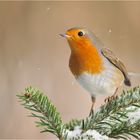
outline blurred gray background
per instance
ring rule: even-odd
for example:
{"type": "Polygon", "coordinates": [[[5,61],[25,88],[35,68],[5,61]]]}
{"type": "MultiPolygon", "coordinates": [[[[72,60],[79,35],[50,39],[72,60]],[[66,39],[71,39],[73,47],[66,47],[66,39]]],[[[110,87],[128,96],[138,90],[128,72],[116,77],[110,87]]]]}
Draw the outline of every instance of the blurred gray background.
{"type": "MultiPolygon", "coordinates": [[[[105,45],[113,50],[118,57],[124,62],[129,71],[140,72],[140,2],[0,2],[0,138],[55,138],[54,136],[40,133],[38,128],[36,128],[34,123],[35,119],[27,117],[30,112],[23,108],[19,103],[17,99],[16,94],[24,90],[24,88],[31,85],[40,89],[50,98],[61,114],[64,122],[66,122],[73,118],[83,118],[88,115],[91,103],[89,94],[76,82],[68,67],[70,51],[69,47],[65,39],[59,37],[58,33],[63,33],[68,29],[75,26],[83,26],[88,28],[95,32],[105,45]]],[[[96,103],[96,108],[102,104],[106,96],[99,96],[96,103]]],[[[140,81],[138,77],[132,77],[133,86],[138,85],[140,81]]]]}

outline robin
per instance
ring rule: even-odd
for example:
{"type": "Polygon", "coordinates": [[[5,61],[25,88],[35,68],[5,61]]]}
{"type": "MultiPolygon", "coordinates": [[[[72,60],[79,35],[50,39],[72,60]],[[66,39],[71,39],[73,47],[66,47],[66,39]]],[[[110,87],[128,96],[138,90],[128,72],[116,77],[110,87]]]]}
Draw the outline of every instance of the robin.
{"type": "Polygon", "coordinates": [[[106,95],[104,94],[113,95],[107,98],[108,100],[112,99],[116,97],[118,88],[124,83],[126,85],[131,87],[131,83],[129,78],[128,73],[124,65],[120,60],[119,58],[115,56],[113,52],[109,49],[104,47],[102,43],[92,32],[85,28],[79,28],[75,27],[68,30],[67,30],[65,34],[60,34],[61,36],[66,38],[69,44],[71,51],[71,53],[69,61],[69,67],[72,73],[78,82],[90,93],[92,101],[92,105],[91,107],[90,114],[94,113],[93,112],[93,108],[95,103],[96,96],[100,94],[101,95],[106,95]]]}

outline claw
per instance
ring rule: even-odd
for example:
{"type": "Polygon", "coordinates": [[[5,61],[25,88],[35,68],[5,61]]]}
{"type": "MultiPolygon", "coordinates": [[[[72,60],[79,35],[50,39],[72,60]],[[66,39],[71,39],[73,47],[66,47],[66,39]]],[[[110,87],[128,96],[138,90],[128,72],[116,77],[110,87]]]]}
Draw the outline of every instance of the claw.
{"type": "Polygon", "coordinates": [[[94,111],[95,110],[91,109],[89,115],[89,117],[94,115],[94,111]]]}
{"type": "Polygon", "coordinates": [[[115,99],[117,96],[113,96],[115,95],[111,96],[110,96],[105,99],[104,102],[109,102],[115,99]]]}
{"type": "Polygon", "coordinates": [[[92,103],[92,105],[90,110],[89,117],[94,115],[94,110],[93,109],[95,102],[95,97],[93,96],[91,97],[92,103]]]}

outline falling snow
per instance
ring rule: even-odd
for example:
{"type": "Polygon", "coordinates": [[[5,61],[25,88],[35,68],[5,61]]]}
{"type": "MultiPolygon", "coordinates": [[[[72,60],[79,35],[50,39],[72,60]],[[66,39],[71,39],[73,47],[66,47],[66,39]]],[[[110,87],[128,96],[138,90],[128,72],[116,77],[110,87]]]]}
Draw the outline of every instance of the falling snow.
{"type": "Polygon", "coordinates": [[[51,8],[49,7],[45,8],[48,10],[46,11],[50,11],[51,8]]]}
{"type": "Polygon", "coordinates": [[[42,69],[39,67],[37,67],[37,70],[40,71],[42,69]]]}
{"type": "Polygon", "coordinates": [[[107,31],[110,33],[113,31],[110,29],[107,31]]]}
{"type": "Polygon", "coordinates": [[[71,84],[74,85],[76,80],[73,80],[71,84]]]}

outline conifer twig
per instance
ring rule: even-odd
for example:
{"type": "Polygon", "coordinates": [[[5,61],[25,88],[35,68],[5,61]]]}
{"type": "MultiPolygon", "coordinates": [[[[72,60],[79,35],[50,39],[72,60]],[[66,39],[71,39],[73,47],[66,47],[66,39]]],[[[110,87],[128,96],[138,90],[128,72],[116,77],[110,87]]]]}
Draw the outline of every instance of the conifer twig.
{"type": "Polygon", "coordinates": [[[87,117],[86,119],[82,120],[73,120],[66,124],[63,124],[60,115],[56,110],[56,109],[52,104],[48,97],[43,95],[43,93],[31,87],[27,88],[26,88],[24,93],[17,95],[20,100],[25,108],[30,110],[35,113],[30,114],[32,117],[36,117],[40,120],[36,123],[38,127],[42,127],[44,129],[40,132],[48,132],[52,133],[57,136],[60,140],[78,140],[83,139],[90,140],[94,139],[96,140],[95,135],[99,135],[97,136],[101,138],[101,140],[107,140],[108,138],[112,138],[128,140],[130,136],[133,137],[138,140],[140,139],[140,89],[139,87],[133,88],[133,89],[126,92],[124,92],[119,96],[103,105],[95,112],[93,116],[87,117]]]}
{"type": "Polygon", "coordinates": [[[56,108],[52,105],[51,101],[46,97],[48,96],[44,96],[43,93],[38,90],[34,89],[31,87],[25,89],[25,93],[18,95],[17,95],[20,100],[21,101],[23,106],[27,109],[31,110],[32,111],[36,113],[31,113],[31,115],[29,116],[39,118],[40,121],[36,121],[37,127],[43,127],[43,130],[40,132],[48,132],[52,133],[58,137],[59,139],[63,139],[62,136],[63,130],[63,126],[62,121],[60,115],[56,110],[56,108]]]}

